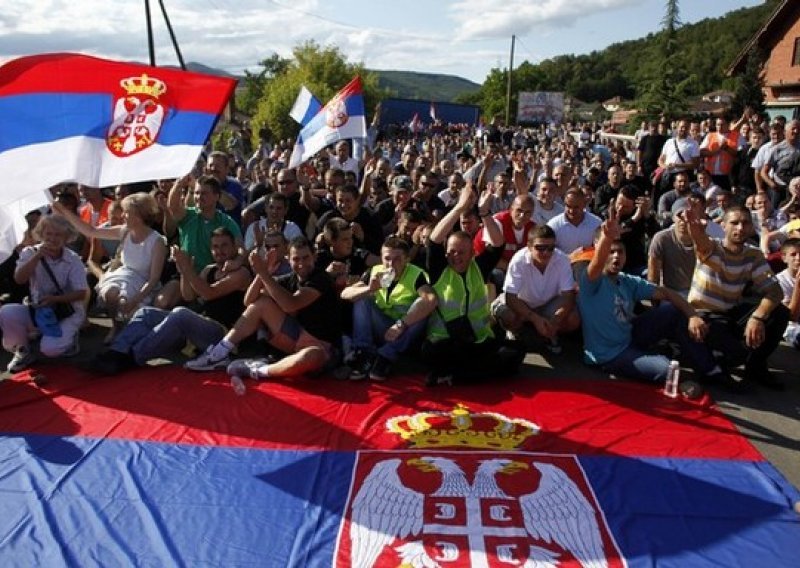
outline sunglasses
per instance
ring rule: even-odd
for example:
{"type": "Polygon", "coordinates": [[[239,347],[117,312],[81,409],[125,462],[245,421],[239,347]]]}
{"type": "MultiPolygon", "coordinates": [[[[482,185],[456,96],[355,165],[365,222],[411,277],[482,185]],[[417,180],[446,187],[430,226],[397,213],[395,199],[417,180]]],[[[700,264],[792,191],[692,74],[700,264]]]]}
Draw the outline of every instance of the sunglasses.
{"type": "Polygon", "coordinates": [[[277,181],[278,185],[285,185],[295,183],[296,180],[279,180],[277,181]]]}
{"type": "Polygon", "coordinates": [[[534,244],[536,245],[533,245],[533,249],[539,252],[552,252],[556,249],[555,245],[534,244]]]}

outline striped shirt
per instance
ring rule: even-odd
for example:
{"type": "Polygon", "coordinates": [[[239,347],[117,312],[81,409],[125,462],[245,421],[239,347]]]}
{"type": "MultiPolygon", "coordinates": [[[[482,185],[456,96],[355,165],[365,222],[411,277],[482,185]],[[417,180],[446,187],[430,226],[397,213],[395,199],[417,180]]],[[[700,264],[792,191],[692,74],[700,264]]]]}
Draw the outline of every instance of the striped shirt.
{"type": "Polygon", "coordinates": [[[740,253],[733,253],[725,249],[720,241],[712,240],[713,248],[706,258],[698,258],[695,268],[688,298],[689,303],[697,309],[720,313],[728,311],[740,303],[746,284],[753,282],[753,292],[780,302],[783,298],[781,289],[773,273],[760,250],[747,244],[740,253]]]}

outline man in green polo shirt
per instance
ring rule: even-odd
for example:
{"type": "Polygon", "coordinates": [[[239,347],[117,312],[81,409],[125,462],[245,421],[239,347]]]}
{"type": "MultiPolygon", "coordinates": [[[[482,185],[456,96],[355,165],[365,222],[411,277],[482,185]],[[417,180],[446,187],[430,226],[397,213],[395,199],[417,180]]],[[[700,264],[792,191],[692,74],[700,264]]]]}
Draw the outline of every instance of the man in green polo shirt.
{"type": "MultiPolygon", "coordinates": [[[[199,272],[206,266],[213,262],[210,246],[211,236],[214,230],[220,227],[225,227],[235,236],[237,248],[241,251],[243,242],[240,228],[232,218],[217,207],[222,191],[221,184],[214,176],[201,176],[194,184],[193,193],[193,206],[185,206],[183,190],[189,188],[193,178],[189,176],[179,179],[171,189],[168,199],[168,209],[178,227],[180,248],[193,257],[195,270],[199,272]]],[[[240,259],[244,258],[241,254],[240,259]]]]}

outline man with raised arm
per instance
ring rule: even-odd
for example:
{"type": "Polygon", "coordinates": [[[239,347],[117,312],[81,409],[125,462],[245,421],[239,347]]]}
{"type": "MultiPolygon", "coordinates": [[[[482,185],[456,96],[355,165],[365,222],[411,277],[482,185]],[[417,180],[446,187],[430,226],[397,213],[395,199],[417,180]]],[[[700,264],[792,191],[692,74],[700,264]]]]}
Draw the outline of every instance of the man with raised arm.
{"type": "MultiPolygon", "coordinates": [[[[683,346],[693,341],[702,341],[708,326],[689,304],[676,292],[623,272],[626,255],[625,247],[621,240],[616,208],[612,202],[607,220],[601,225],[592,260],[578,278],[578,301],[584,339],[584,357],[587,363],[599,366],[606,372],[646,381],[661,382],[666,380],[670,363],[669,359],[650,350],[660,340],[668,338],[678,341],[683,346]],[[667,300],[680,311],[655,309],[635,317],[634,306],[643,300],[667,300]],[[688,326],[678,326],[681,314],[688,319],[688,326]]],[[[695,398],[701,395],[701,386],[689,381],[683,381],[681,393],[688,398],[695,398]]]]}
{"type": "MultiPolygon", "coordinates": [[[[479,255],[475,255],[471,237],[462,231],[451,232],[461,215],[473,206],[476,196],[471,181],[463,190],[456,205],[435,227],[428,240],[428,273],[437,296],[438,306],[430,317],[428,337],[422,348],[422,355],[431,370],[428,380],[428,385],[447,384],[456,381],[496,378],[514,374],[524,358],[524,351],[519,344],[505,344],[496,338],[491,328],[488,294],[486,284],[490,274],[503,252],[503,236],[499,226],[491,221],[484,224],[489,238],[488,247],[479,255]]],[[[484,190],[478,203],[479,216],[486,222],[490,218],[489,202],[490,193],[484,190]]]]}
{"type": "Polygon", "coordinates": [[[789,310],[782,304],[783,292],[761,251],[746,242],[754,231],[750,210],[740,206],[733,206],[724,213],[722,225],[726,236],[720,241],[710,239],[696,213],[691,209],[686,209],[683,214],[689,228],[697,260],[688,298],[689,302],[708,321],[709,331],[704,345],[696,345],[692,356],[701,365],[707,367],[715,365],[715,352],[720,354],[719,366],[722,370],[719,377],[724,385],[735,390],[742,390],[749,383],[756,382],[775,390],[783,390],[784,384],[768,370],[767,359],[779,344],[789,319],[789,310]],[[727,368],[738,366],[744,363],[744,384],[733,381],[727,373],[727,368]],[[761,298],[756,305],[743,298],[745,288],[752,283],[751,291],[761,298]]]}

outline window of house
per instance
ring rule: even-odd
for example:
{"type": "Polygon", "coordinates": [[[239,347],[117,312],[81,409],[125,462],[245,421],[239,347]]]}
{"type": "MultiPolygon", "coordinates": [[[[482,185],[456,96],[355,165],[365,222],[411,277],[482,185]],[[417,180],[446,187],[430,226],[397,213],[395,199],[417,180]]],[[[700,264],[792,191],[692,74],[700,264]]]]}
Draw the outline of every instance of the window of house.
{"type": "Polygon", "coordinates": [[[792,63],[792,66],[800,66],[800,37],[795,39],[792,63]]]}

